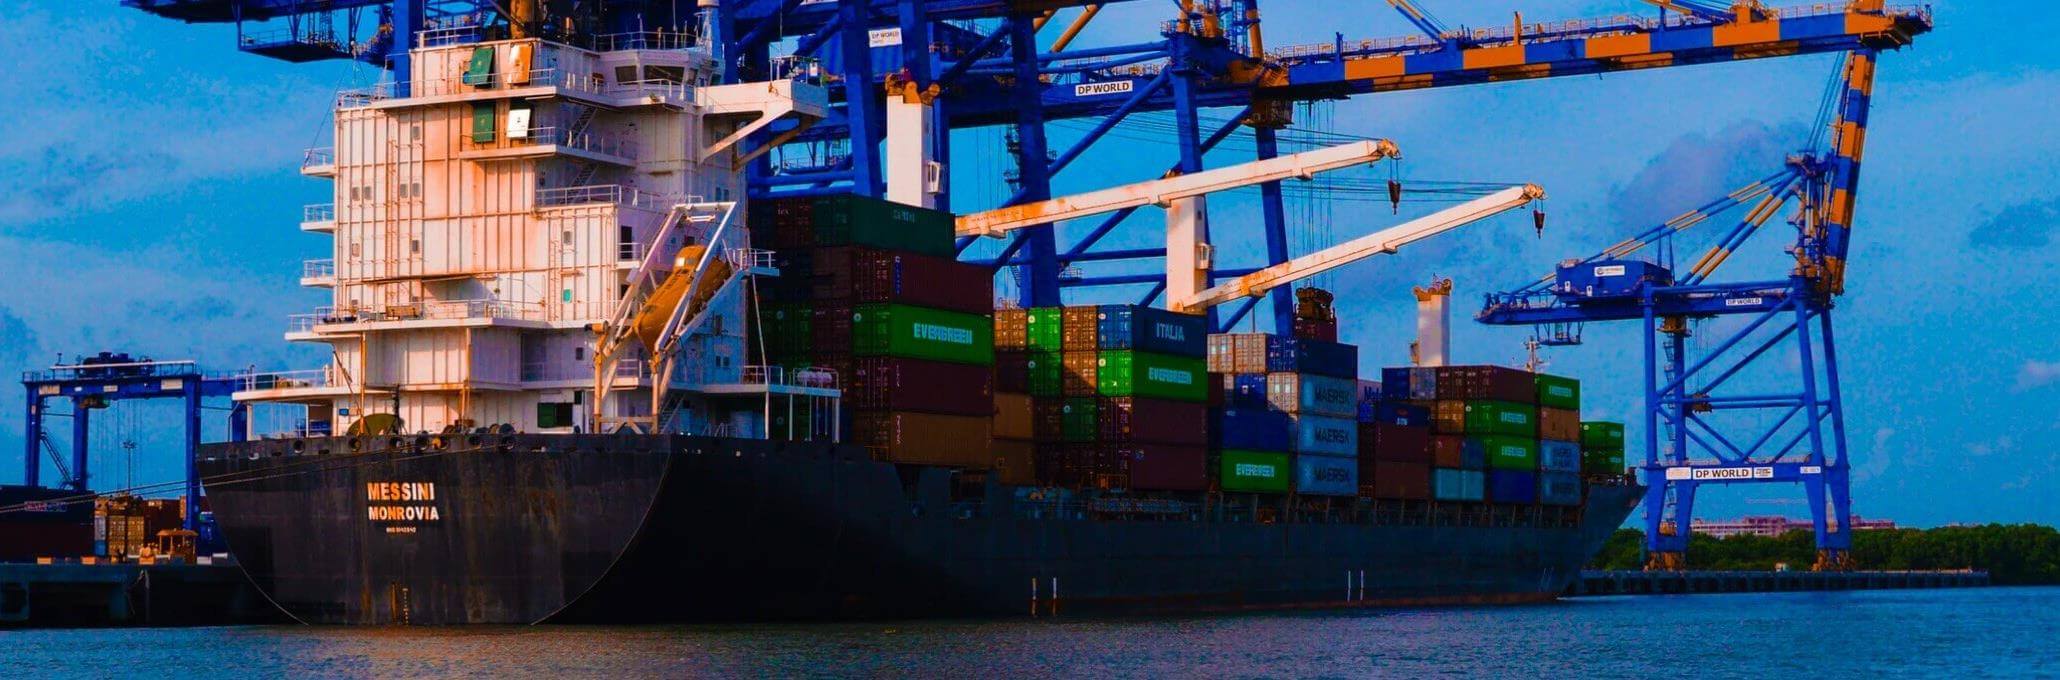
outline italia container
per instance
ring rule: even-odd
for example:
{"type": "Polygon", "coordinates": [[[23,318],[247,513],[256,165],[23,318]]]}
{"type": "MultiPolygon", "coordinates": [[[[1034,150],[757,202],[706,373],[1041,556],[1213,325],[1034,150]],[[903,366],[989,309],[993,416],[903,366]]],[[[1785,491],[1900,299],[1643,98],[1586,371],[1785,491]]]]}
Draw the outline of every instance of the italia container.
{"type": "Polygon", "coordinates": [[[1538,406],[1570,410],[1579,410],[1581,401],[1579,382],[1575,379],[1544,374],[1535,374],[1534,384],[1535,388],[1535,402],[1538,406]]]}
{"type": "Polygon", "coordinates": [[[1309,415],[1291,415],[1293,434],[1293,451],[1297,453],[1350,457],[1356,457],[1358,450],[1358,423],[1351,419],[1309,415]]]}
{"type": "Polygon", "coordinates": [[[1580,424],[1578,411],[1567,409],[1541,406],[1537,408],[1538,420],[1537,434],[1542,439],[1576,442],[1580,440],[1580,424]]]}
{"type": "Polygon", "coordinates": [[[1502,435],[1484,435],[1472,438],[1482,447],[1487,467],[1496,470],[1513,470],[1530,471],[1537,470],[1539,466],[1539,454],[1536,440],[1525,437],[1502,435]]]}
{"type": "Polygon", "coordinates": [[[1369,488],[1372,497],[1386,499],[1429,500],[1432,494],[1431,467],[1423,464],[1380,461],[1362,463],[1361,484],[1369,488]],[[1371,481],[1366,480],[1367,472],[1371,472],[1371,481]]]}
{"type": "Polygon", "coordinates": [[[991,366],[994,356],[992,322],[984,316],[902,305],[861,305],[852,312],[853,353],[862,356],[889,356],[991,366]]]}
{"type": "Polygon", "coordinates": [[[1135,305],[1103,305],[1098,308],[1096,323],[1099,350],[1137,350],[1170,355],[1197,358],[1206,357],[1208,347],[1206,317],[1135,305]]]}
{"type": "Polygon", "coordinates": [[[1437,399],[1480,400],[1492,400],[1528,404],[1535,402],[1537,393],[1535,376],[1531,373],[1516,369],[1489,365],[1449,366],[1435,368],[1435,391],[1437,399]]]}
{"type": "Polygon", "coordinates": [[[1206,489],[1208,484],[1207,451],[1203,447],[1160,444],[1139,444],[1118,448],[1118,454],[1126,459],[1130,489],[1142,490],[1199,491],[1206,489]]]}
{"type": "Polygon", "coordinates": [[[1357,376],[1358,350],[1356,346],[1339,343],[1268,335],[1265,372],[1287,372],[1323,375],[1354,380],[1357,376]]]}
{"type": "Polygon", "coordinates": [[[1500,504],[1533,504],[1538,502],[1539,482],[1537,473],[1529,471],[1492,469],[1486,472],[1488,501],[1500,504]]]}
{"type": "Polygon", "coordinates": [[[858,303],[897,303],[977,314],[990,313],[993,305],[993,273],[987,267],[938,257],[872,249],[852,249],[850,277],[854,295],[858,303]]]}
{"type": "Polygon", "coordinates": [[[1479,502],[1485,500],[1486,484],[1486,473],[1478,470],[1434,468],[1433,473],[1433,496],[1436,501],[1479,502]]]}
{"type": "Polygon", "coordinates": [[[1207,353],[1208,370],[1215,373],[1236,374],[1263,374],[1268,372],[1267,352],[1271,336],[1264,334],[1217,334],[1208,336],[1207,353]]]}
{"type": "Polygon", "coordinates": [[[1455,435],[1433,435],[1431,439],[1432,456],[1434,465],[1444,468],[1479,470],[1486,468],[1485,448],[1478,439],[1455,435]]]}
{"type": "Polygon", "coordinates": [[[1132,397],[1103,398],[1098,409],[1100,441],[1120,444],[1139,443],[1157,443],[1201,447],[1207,445],[1209,440],[1205,423],[1209,420],[1207,407],[1199,403],[1132,397]]]}
{"type": "Polygon", "coordinates": [[[1280,452],[1287,452],[1292,446],[1292,420],[1287,414],[1259,409],[1222,409],[1213,413],[1207,434],[1212,448],[1280,452]]]}
{"type": "Polygon", "coordinates": [[[1361,458],[1402,462],[1430,464],[1433,458],[1431,435],[1428,428],[1382,423],[1359,423],[1359,454],[1361,458]]]}
{"type": "Polygon", "coordinates": [[[1582,455],[1579,445],[1572,442],[1545,440],[1538,441],[1539,459],[1538,468],[1543,471],[1554,472],[1578,472],[1581,468],[1582,455]]]}
{"type": "Polygon", "coordinates": [[[1265,376],[1268,405],[1275,410],[1297,414],[1345,418],[1355,418],[1357,413],[1356,386],[1352,380],[1322,375],[1302,373],[1270,373],[1265,376]]]}
{"type": "Polygon", "coordinates": [[[1587,450],[1582,453],[1582,472],[1588,474],[1621,474],[1626,471],[1625,458],[1624,452],[1620,450],[1587,450]]]}
{"type": "Polygon", "coordinates": [[[991,416],[962,416],[886,411],[862,411],[855,414],[853,429],[859,443],[881,452],[887,459],[895,462],[985,468],[991,464],[991,416]]]}
{"type": "Polygon", "coordinates": [[[1464,432],[1468,434],[1500,434],[1526,436],[1536,436],[1536,409],[1528,405],[1508,402],[1478,401],[1464,403],[1464,432]]]}
{"type": "Polygon", "coordinates": [[[850,195],[822,196],[814,200],[812,217],[817,245],[826,246],[856,245],[942,257],[954,257],[955,216],[947,212],[915,207],[884,200],[850,195]]]}
{"type": "Polygon", "coordinates": [[[1267,389],[1268,385],[1268,374],[1211,374],[1221,376],[1221,381],[1225,387],[1225,405],[1240,408],[1264,409],[1269,408],[1267,389]]]}
{"type": "Polygon", "coordinates": [[[1217,457],[1217,478],[1223,491],[1269,493],[1285,493],[1289,490],[1294,474],[1289,454],[1282,453],[1225,449],[1217,457]]]}
{"type": "Polygon", "coordinates": [[[1577,474],[1572,472],[1543,472],[1538,475],[1538,502],[1547,505],[1570,506],[1579,505],[1582,497],[1581,480],[1577,474]]]}
{"type": "Polygon", "coordinates": [[[1352,457],[1335,457],[1316,455],[1297,455],[1295,459],[1296,478],[1295,492],[1304,495],[1333,496],[1357,496],[1359,489],[1359,462],[1352,457]]]}
{"type": "Polygon", "coordinates": [[[1063,351],[1063,309],[1056,307],[1040,307],[1026,310],[1025,323],[1025,346],[1034,351],[1057,353],[1063,351]]]}
{"type": "Polygon", "coordinates": [[[846,383],[845,398],[855,408],[982,416],[992,414],[992,371],[983,366],[891,357],[860,357],[854,361],[854,368],[846,383]]]}
{"type": "Polygon", "coordinates": [[[1600,421],[1590,421],[1581,423],[1581,442],[1584,448],[1603,450],[1621,450],[1625,448],[1625,427],[1623,423],[1600,421]]]}
{"type": "Polygon", "coordinates": [[[1378,423],[1416,427],[1429,427],[1431,423],[1431,411],[1428,407],[1404,402],[1383,400],[1370,402],[1360,402],[1358,409],[1359,420],[1366,423],[1378,423]]]}
{"type": "Polygon", "coordinates": [[[1130,350],[1099,352],[1097,375],[1100,394],[1106,397],[1122,397],[1131,396],[1199,402],[1206,401],[1208,375],[1203,360],[1130,350]]]}

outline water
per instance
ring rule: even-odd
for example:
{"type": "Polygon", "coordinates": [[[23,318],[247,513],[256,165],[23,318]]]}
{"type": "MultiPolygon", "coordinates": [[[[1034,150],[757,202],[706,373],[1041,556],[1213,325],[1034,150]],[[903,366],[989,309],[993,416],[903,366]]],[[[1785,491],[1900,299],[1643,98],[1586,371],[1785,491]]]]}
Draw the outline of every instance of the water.
{"type": "Polygon", "coordinates": [[[21,631],[0,633],[0,676],[305,677],[780,677],[813,676],[926,677],[1509,677],[2060,677],[2060,588],[1999,589],[1586,598],[1528,607],[1364,611],[1057,622],[1022,620],[809,625],[610,628],[383,629],[280,627],[140,630],[21,631]]]}

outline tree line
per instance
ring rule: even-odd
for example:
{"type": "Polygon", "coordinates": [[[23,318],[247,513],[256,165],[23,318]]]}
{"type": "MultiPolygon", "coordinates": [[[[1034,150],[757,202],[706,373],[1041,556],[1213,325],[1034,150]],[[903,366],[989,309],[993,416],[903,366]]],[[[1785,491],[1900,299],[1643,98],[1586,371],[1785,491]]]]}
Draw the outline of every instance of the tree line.
{"type": "MultiPolygon", "coordinates": [[[[2027,524],[1993,524],[1922,529],[1860,530],[1853,534],[1852,555],[1861,570],[1938,570],[1970,568],[1989,571],[1992,582],[1999,585],[2060,584],[2060,531],[2050,526],[2027,524]]],[[[1809,530],[1796,530],[1777,537],[1739,535],[1721,539],[1698,533],[1690,537],[1688,560],[1691,569],[1728,570],[1772,570],[1783,564],[1790,570],[1808,570],[1815,560],[1814,536],[1809,530]]],[[[1612,535],[1590,565],[1597,569],[1629,570],[1643,568],[1642,530],[1620,529],[1612,535]]]]}

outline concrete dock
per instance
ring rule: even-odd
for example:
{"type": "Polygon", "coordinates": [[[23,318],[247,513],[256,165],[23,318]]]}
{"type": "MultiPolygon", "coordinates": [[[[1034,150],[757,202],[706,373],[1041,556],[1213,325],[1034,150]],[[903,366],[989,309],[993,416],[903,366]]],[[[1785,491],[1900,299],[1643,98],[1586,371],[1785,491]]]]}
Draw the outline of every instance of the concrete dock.
{"type": "Polygon", "coordinates": [[[241,568],[232,564],[91,564],[73,562],[52,564],[0,563],[0,627],[182,626],[199,625],[228,625],[288,622],[249,581],[241,568]]]}
{"type": "Polygon", "coordinates": [[[1592,570],[1583,572],[1566,593],[1570,596],[1641,594],[1682,594],[1902,589],[1958,588],[1990,585],[1988,572],[1971,570],[1939,571],[1862,571],[1840,572],[1775,571],[1610,571],[1592,570]]]}

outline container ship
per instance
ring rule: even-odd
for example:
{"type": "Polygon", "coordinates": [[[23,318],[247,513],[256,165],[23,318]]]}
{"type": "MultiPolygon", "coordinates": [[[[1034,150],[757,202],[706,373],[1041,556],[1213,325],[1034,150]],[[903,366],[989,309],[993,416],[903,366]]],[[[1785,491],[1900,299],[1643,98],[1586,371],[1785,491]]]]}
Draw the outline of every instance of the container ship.
{"type": "MultiPolygon", "coordinates": [[[[804,125],[826,115],[828,94],[805,65],[772,82],[718,83],[715,56],[684,32],[562,38],[518,31],[502,40],[425,31],[399,81],[343,94],[336,103],[334,149],[309,154],[302,173],[334,180],[335,204],[310,207],[302,229],[334,236],[334,257],[306,263],[302,283],[331,290],[332,304],[294,317],[286,338],[326,346],[332,361],[318,369],[257,376],[237,400],[305,407],[305,425],[290,434],[207,446],[199,467],[227,548],[272,602],[301,621],[321,624],[623,622],[1116,613],[1546,601],[1561,593],[1641,496],[1624,473],[1621,425],[1581,421],[1577,381],[1493,366],[1446,366],[1442,336],[1419,350],[1420,365],[1361,376],[1358,348],[1340,342],[1327,293],[1302,289],[1295,327],[1276,334],[1212,334],[1200,310],[1114,304],[996,309],[992,269],[954,259],[963,216],[854,195],[744,201],[742,141],[783,120],[804,125]]],[[[1450,286],[1419,290],[1425,305],[1442,305],[1450,286]]]]}

